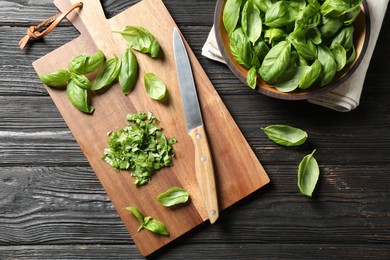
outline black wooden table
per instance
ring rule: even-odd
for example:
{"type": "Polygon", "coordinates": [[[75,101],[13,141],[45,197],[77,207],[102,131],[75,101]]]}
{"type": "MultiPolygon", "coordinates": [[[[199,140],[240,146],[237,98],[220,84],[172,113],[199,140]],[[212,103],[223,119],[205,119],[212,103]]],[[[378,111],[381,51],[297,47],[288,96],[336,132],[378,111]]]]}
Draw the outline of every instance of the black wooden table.
{"type": "MultiPolygon", "coordinates": [[[[226,66],[202,57],[201,48],[212,25],[215,1],[166,0],[165,3],[243,133],[271,178],[271,184],[223,212],[215,225],[203,224],[153,255],[165,259],[327,259],[331,258],[344,259],[390,259],[390,60],[388,45],[390,38],[390,15],[385,19],[365,83],[360,106],[352,112],[340,113],[302,101],[288,102],[269,98],[252,91],[233,76],[226,66]],[[281,148],[268,140],[260,128],[275,123],[289,124],[306,130],[310,137],[304,146],[292,149],[281,148]],[[300,195],[297,186],[297,167],[300,160],[314,149],[322,172],[312,200],[300,195]]],[[[64,22],[44,40],[33,43],[21,53],[17,44],[29,25],[37,24],[58,11],[51,1],[3,0],[0,4],[0,222],[0,259],[119,259],[142,258],[68,128],[32,67],[33,61],[76,37],[78,33],[68,22],[64,22]]],[[[136,1],[102,0],[106,15],[110,17],[133,5],[136,1]]]]}

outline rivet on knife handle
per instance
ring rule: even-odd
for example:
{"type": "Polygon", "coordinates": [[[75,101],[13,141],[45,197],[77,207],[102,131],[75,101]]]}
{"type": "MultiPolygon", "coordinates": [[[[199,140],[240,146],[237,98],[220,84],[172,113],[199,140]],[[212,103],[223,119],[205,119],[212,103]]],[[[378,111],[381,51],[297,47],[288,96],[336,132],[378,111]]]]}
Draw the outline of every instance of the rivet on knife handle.
{"type": "Polygon", "coordinates": [[[217,219],[219,215],[218,206],[218,202],[216,194],[215,178],[212,158],[204,126],[201,126],[188,133],[194,143],[195,149],[195,168],[196,176],[199,188],[209,217],[210,223],[214,223],[217,219]]]}

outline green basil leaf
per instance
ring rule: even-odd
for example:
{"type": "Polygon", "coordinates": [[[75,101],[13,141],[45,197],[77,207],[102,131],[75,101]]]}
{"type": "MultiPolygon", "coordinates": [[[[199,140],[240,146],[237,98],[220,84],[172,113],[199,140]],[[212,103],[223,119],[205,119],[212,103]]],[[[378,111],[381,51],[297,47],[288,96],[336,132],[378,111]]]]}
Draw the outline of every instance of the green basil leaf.
{"type": "Polygon", "coordinates": [[[242,2],[242,0],[227,0],[223,11],[223,18],[222,16],[224,26],[229,35],[236,29],[240,15],[240,10],[242,2]]]}
{"type": "MultiPolygon", "coordinates": [[[[253,46],[253,56],[255,56],[259,62],[260,63],[262,62],[269,51],[270,49],[266,43],[262,40],[261,40],[257,42],[255,46],[253,46]]],[[[260,64],[257,66],[255,67],[260,67],[260,64]]]]}
{"type": "Polygon", "coordinates": [[[81,74],[83,75],[91,73],[97,70],[105,60],[105,56],[103,52],[99,50],[93,54],[89,56],[85,54],[81,54],[76,56],[72,58],[68,65],[68,69],[72,72],[77,74],[81,74]]]}
{"type": "Polygon", "coordinates": [[[88,113],[92,113],[95,109],[93,107],[88,105],[88,95],[87,90],[79,87],[75,84],[73,80],[69,80],[67,87],[67,92],[68,98],[73,105],[79,110],[82,112],[88,113]]]}
{"type": "Polygon", "coordinates": [[[265,16],[265,24],[269,27],[282,27],[288,24],[292,23],[297,19],[299,12],[299,4],[294,2],[280,1],[278,1],[269,8],[265,16]]]}
{"type": "Polygon", "coordinates": [[[133,89],[137,81],[138,75],[138,63],[136,57],[131,48],[127,48],[123,53],[122,55],[121,64],[121,68],[119,74],[119,81],[122,91],[125,95],[129,94],[133,89]]]}
{"type": "Polygon", "coordinates": [[[261,128],[265,133],[268,137],[270,139],[274,142],[280,145],[287,146],[298,146],[303,144],[306,140],[308,136],[306,132],[298,128],[293,127],[286,125],[270,125],[264,128],[261,128]]]}
{"type": "MultiPolygon", "coordinates": [[[[357,55],[355,47],[353,45],[353,47],[349,52],[351,53],[348,57],[346,62],[347,64],[351,62],[355,61],[357,55]]],[[[347,54],[348,56],[348,53],[347,54]]]]}
{"type": "Polygon", "coordinates": [[[318,164],[316,160],[313,156],[316,150],[315,150],[310,154],[305,156],[301,162],[300,163],[298,169],[298,186],[301,193],[306,196],[311,197],[314,190],[316,186],[319,176],[320,172],[318,164]]]}
{"type": "Polygon", "coordinates": [[[348,26],[348,25],[352,25],[360,13],[361,11],[360,6],[358,6],[349,12],[345,14],[344,23],[344,24],[348,26]]]}
{"type": "Polygon", "coordinates": [[[165,85],[163,81],[153,73],[145,73],[144,76],[144,82],[147,94],[152,98],[159,101],[163,101],[166,97],[167,95],[167,90],[165,85]]]}
{"type": "Polygon", "coordinates": [[[299,13],[298,18],[296,21],[296,26],[303,28],[313,28],[320,24],[321,20],[321,13],[318,5],[313,4],[309,4],[299,13]]]}
{"type": "Polygon", "coordinates": [[[333,47],[332,51],[336,62],[337,64],[337,71],[341,71],[343,69],[347,62],[347,55],[346,51],[342,45],[338,43],[336,43],[333,47]]]}
{"type": "Polygon", "coordinates": [[[353,26],[349,26],[344,28],[336,35],[331,44],[330,47],[332,49],[334,48],[335,44],[339,43],[340,45],[344,47],[344,49],[348,51],[349,50],[353,47],[353,38],[354,28],[353,26]]]}
{"type": "Polygon", "coordinates": [[[149,219],[148,219],[144,225],[144,228],[152,232],[167,236],[171,235],[170,234],[165,225],[161,222],[155,219],[151,218],[149,219]]]}
{"type": "Polygon", "coordinates": [[[343,27],[344,23],[344,17],[323,17],[323,24],[319,29],[324,38],[328,38],[332,37],[343,27]]]}
{"type": "Polygon", "coordinates": [[[272,48],[268,53],[264,59],[263,63],[259,70],[259,73],[262,79],[271,84],[275,83],[278,78],[279,78],[289,65],[290,60],[291,44],[286,41],[282,41],[272,48]]]}
{"type": "Polygon", "coordinates": [[[122,32],[113,31],[116,33],[120,33],[124,38],[129,46],[134,49],[143,53],[149,53],[152,58],[156,58],[159,54],[160,50],[160,46],[158,42],[154,36],[145,28],[141,26],[126,26],[122,32]]]}
{"type": "Polygon", "coordinates": [[[325,86],[326,85],[332,81],[336,73],[337,69],[337,64],[334,58],[333,54],[329,48],[322,44],[318,46],[318,59],[322,66],[321,79],[321,86],[325,86]]]}
{"type": "Polygon", "coordinates": [[[77,74],[82,74],[78,71],[82,71],[85,65],[88,56],[85,54],[81,54],[72,58],[68,64],[68,68],[70,72],[73,72],[77,74]]]}
{"type": "Polygon", "coordinates": [[[84,75],[75,74],[73,73],[71,77],[74,84],[83,89],[90,90],[92,86],[92,84],[88,78],[84,75]]]}
{"type": "Polygon", "coordinates": [[[277,28],[271,28],[264,31],[264,40],[270,44],[275,45],[279,42],[282,41],[284,41],[288,35],[287,34],[283,29],[277,28]]]}
{"type": "Polygon", "coordinates": [[[251,44],[249,40],[243,31],[242,27],[238,27],[230,36],[230,50],[234,58],[238,63],[247,68],[250,68],[252,64],[253,58],[253,54],[251,48],[251,44]]]}
{"type": "Polygon", "coordinates": [[[70,73],[66,70],[62,70],[62,69],[54,72],[41,74],[40,76],[40,80],[45,84],[48,86],[58,88],[65,87],[67,83],[70,79],[70,73]]]}
{"type": "Polygon", "coordinates": [[[255,89],[257,85],[256,86],[257,82],[257,69],[256,67],[252,67],[248,72],[247,77],[247,83],[250,88],[255,89]]]}
{"type": "Polygon", "coordinates": [[[281,86],[279,84],[286,82],[292,79],[296,73],[297,71],[297,64],[299,57],[296,51],[292,51],[290,54],[290,59],[289,64],[281,76],[278,77],[275,84],[279,87],[281,86]]]}
{"type": "Polygon", "coordinates": [[[349,12],[353,10],[362,3],[363,0],[326,0],[321,6],[321,13],[325,16],[337,17],[349,12]]]}
{"type": "Polygon", "coordinates": [[[91,90],[98,90],[110,85],[112,83],[117,79],[120,69],[121,65],[121,61],[115,56],[114,57],[106,60],[103,66],[99,71],[91,88],[91,90]]]}
{"type": "Polygon", "coordinates": [[[252,43],[254,46],[256,42],[260,37],[262,32],[262,20],[260,16],[260,12],[256,5],[254,4],[252,0],[248,0],[245,4],[242,11],[241,18],[241,24],[244,32],[252,43]]]}
{"type": "Polygon", "coordinates": [[[144,223],[144,218],[142,214],[137,208],[130,206],[125,208],[127,209],[126,210],[130,211],[138,220],[142,226],[144,223]]]}
{"type": "Polygon", "coordinates": [[[308,66],[298,66],[296,70],[296,72],[291,79],[285,82],[275,85],[274,86],[276,89],[282,92],[286,92],[285,93],[293,91],[298,88],[300,79],[303,74],[308,68],[308,66]]]}
{"type": "Polygon", "coordinates": [[[166,207],[170,207],[179,204],[185,203],[189,200],[189,195],[188,191],[178,187],[172,187],[165,191],[165,192],[158,195],[157,200],[160,204],[166,207]]]}
{"type": "Polygon", "coordinates": [[[304,58],[305,60],[310,61],[317,59],[317,48],[315,44],[310,40],[308,40],[304,38],[295,38],[293,39],[289,38],[289,40],[297,51],[299,55],[300,56],[304,58]]]}
{"type": "Polygon", "coordinates": [[[301,76],[299,83],[299,88],[302,89],[306,89],[313,85],[318,79],[320,77],[322,69],[322,67],[321,63],[317,60],[315,60],[315,61],[301,76]]]}
{"type": "Polygon", "coordinates": [[[266,13],[273,4],[275,2],[272,0],[254,0],[254,3],[258,8],[260,10],[264,13],[266,13]]]}

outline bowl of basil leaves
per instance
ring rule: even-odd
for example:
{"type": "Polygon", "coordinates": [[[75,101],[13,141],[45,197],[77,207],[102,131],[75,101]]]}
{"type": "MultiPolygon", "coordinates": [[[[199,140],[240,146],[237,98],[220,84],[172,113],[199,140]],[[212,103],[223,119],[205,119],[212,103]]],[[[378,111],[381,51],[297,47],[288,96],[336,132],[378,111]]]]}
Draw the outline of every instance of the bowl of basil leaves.
{"type": "Polygon", "coordinates": [[[214,20],[217,43],[224,59],[231,71],[245,84],[263,94],[271,97],[288,100],[302,100],[315,97],[338,87],[353,74],[363,58],[368,45],[370,30],[370,23],[368,7],[365,0],[262,0],[218,0],[216,6],[214,20]]]}

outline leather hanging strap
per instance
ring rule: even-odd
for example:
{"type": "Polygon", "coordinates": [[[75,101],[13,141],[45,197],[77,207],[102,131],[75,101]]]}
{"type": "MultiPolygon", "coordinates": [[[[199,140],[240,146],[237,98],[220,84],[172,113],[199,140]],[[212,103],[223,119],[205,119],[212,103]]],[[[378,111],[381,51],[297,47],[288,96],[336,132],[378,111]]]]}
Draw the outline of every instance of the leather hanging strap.
{"type": "Polygon", "coordinates": [[[39,24],[40,25],[34,26],[30,26],[27,30],[27,35],[22,38],[19,42],[20,49],[23,50],[26,45],[30,39],[39,39],[45,36],[51,32],[70,12],[77,8],[82,8],[84,3],[80,2],[69,7],[66,11],[62,13],[60,12],[39,24]],[[47,28],[42,31],[40,30],[44,28],[47,28]]]}

